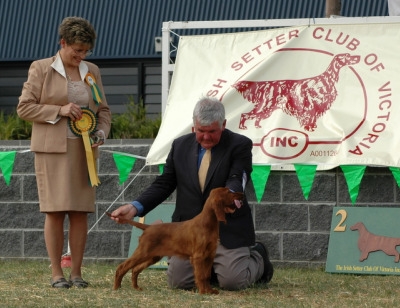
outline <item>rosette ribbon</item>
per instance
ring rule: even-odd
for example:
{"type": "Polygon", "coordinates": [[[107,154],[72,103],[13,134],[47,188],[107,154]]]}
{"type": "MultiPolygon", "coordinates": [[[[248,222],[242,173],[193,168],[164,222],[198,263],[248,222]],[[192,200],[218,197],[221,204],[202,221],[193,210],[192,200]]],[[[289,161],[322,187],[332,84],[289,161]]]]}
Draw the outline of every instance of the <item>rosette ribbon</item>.
{"type": "Polygon", "coordinates": [[[93,151],[92,150],[90,138],[90,134],[95,131],[97,125],[97,121],[95,113],[91,109],[87,108],[82,108],[82,119],[75,121],[69,120],[69,125],[73,133],[78,136],[81,136],[83,140],[86,155],[89,177],[91,186],[98,186],[100,183],[97,172],[96,164],[93,151]]]}
{"type": "Polygon", "coordinates": [[[100,104],[102,101],[102,95],[100,90],[96,82],[94,75],[89,72],[88,72],[85,77],[86,84],[87,83],[90,87],[92,92],[93,100],[95,101],[96,105],[100,104]]]}

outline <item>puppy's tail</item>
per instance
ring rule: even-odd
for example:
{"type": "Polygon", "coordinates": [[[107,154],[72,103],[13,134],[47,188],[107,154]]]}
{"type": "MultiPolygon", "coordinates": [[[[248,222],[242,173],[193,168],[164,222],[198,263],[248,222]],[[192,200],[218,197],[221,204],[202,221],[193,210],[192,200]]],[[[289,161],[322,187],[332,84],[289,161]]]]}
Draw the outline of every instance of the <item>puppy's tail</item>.
{"type": "Polygon", "coordinates": [[[131,220],[126,220],[124,219],[122,223],[127,223],[140,229],[144,230],[148,228],[149,226],[149,225],[141,223],[131,220]]]}
{"type": "MultiPolygon", "coordinates": [[[[141,223],[131,220],[126,219],[122,219],[120,218],[118,222],[118,223],[123,224],[129,224],[143,230],[147,229],[149,226],[149,225],[141,223]]],[[[106,215],[110,217],[111,217],[111,213],[107,212],[106,211],[106,215]]]]}

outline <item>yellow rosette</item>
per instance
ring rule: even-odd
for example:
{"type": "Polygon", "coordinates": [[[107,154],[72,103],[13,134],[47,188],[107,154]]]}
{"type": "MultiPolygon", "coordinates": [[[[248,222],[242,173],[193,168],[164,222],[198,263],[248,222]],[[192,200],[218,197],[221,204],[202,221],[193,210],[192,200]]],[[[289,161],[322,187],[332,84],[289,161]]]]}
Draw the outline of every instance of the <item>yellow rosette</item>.
{"type": "Polygon", "coordinates": [[[100,183],[97,173],[96,164],[91,146],[90,135],[96,129],[97,123],[96,115],[91,109],[87,108],[82,108],[82,116],[80,120],[75,121],[69,120],[69,125],[73,133],[78,136],[82,136],[84,144],[87,162],[89,175],[91,186],[98,186],[100,183]]]}

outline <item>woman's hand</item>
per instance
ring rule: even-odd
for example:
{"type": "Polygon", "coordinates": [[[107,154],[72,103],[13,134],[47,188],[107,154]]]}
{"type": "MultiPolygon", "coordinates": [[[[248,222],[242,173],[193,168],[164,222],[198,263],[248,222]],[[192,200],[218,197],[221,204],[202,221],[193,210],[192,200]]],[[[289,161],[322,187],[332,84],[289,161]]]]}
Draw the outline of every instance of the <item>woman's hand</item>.
{"type": "Polygon", "coordinates": [[[71,102],[66,105],[62,106],[59,111],[59,115],[62,116],[69,117],[71,120],[76,121],[81,119],[82,117],[82,111],[80,107],[74,103],[71,102]]]}
{"type": "Polygon", "coordinates": [[[92,144],[92,148],[97,147],[103,144],[104,144],[105,138],[105,134],[102,130],[98,130],[93,133],[92,133],[90,137],[91,139],[92,144]]]}

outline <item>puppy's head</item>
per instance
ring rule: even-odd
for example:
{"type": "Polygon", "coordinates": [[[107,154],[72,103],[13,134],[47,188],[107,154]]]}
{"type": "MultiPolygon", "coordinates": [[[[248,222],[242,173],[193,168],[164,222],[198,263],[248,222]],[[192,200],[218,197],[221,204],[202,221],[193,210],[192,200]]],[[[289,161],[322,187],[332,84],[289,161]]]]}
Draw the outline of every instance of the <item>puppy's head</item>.
{"type": "Polygon", "coordinates": [[[228,213],[235,213],[236,209],[242,207],[243,193],[239,192],[231,192],[227,187],[222,187],[220,188],[216,188],[211,191],[206,203],[210,202],[215,212],[218,221],[226,223],[226,219],[225,214],[228,213]]]}

